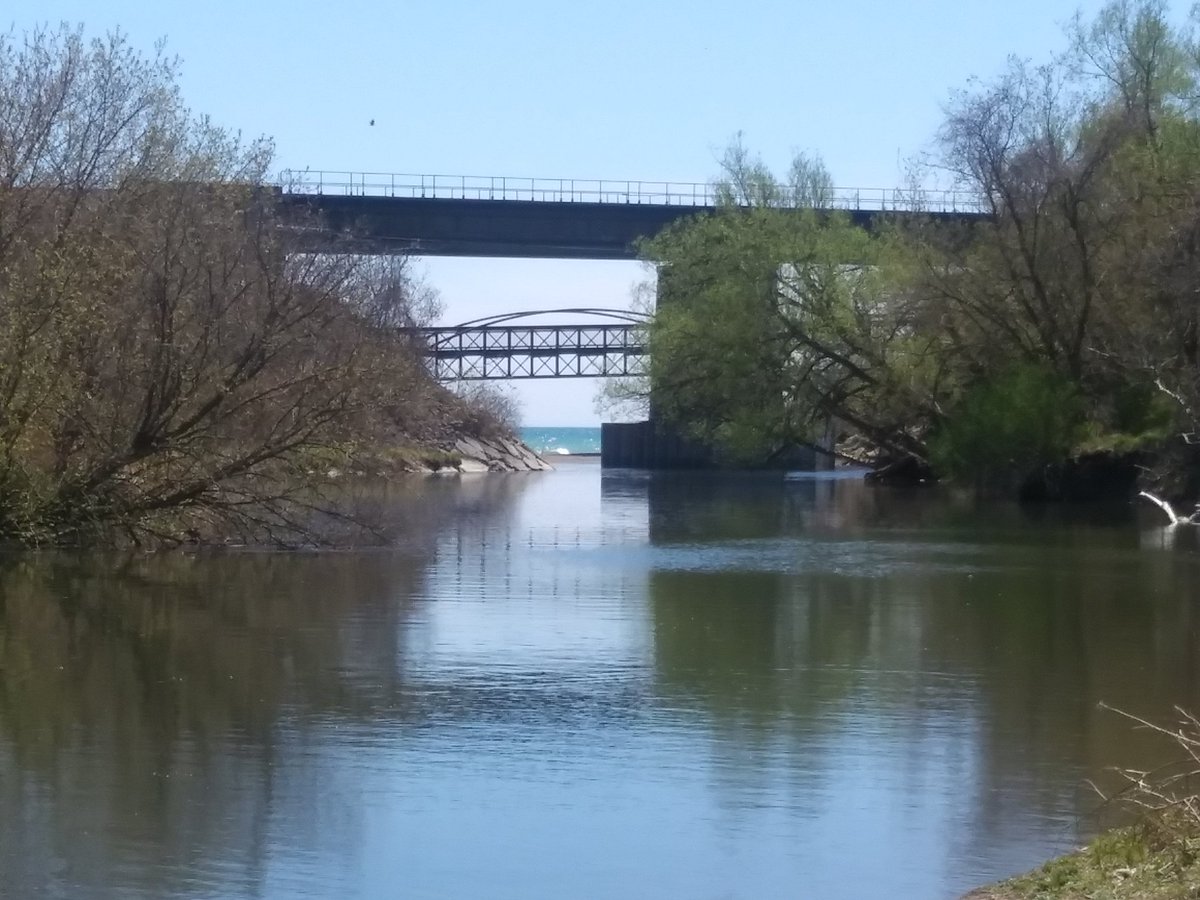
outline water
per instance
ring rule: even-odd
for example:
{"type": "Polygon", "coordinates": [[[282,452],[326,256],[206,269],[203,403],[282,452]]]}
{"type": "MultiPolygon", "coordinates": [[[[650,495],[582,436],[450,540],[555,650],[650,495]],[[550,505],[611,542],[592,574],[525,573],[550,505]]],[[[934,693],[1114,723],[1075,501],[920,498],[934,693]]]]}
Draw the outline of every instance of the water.
{"type": "Polygon", "coordinates": [[[1174,703],[1200,707],[1200,624],[1194,599],[1200,564],[1194,531],[1167,532],[1120,509],[1022,511],[823,478],[609,475],[589,460],[546,474],[415,479],[388,499],[398,520],[416,522],[394,549],[353,552],[8,557],[0,568],[0,891],[11,897],[496,898],[946,898],[1070,848],[1102,821],[1086,782],[1113,764],[1147,764],[1159,752],[1152,740],[1096,706],[1100,699],[1150,717],[1166,716],[1174,703]]]}
{"type": "Polygon", "coordinates": [[[523,442],[538,453],[551,458],[556,455],[600,454],[601,450],[601,430],[597,427],[526,427],[519,430],[523,442]]]}

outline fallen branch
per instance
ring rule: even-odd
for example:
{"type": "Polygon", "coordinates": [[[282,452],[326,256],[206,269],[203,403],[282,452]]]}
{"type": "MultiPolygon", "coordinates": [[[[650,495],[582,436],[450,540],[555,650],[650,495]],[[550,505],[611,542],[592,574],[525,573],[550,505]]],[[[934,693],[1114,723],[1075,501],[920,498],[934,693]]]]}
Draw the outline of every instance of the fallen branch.
{"type": "Polygon", "coordinates": [[[1175,707],[1180,719],[1173,727],[1161,725],[1100,702],[1099,708],[1117,713],[1137,725],[1171,741],[1182,751],[1182,756],[1151,770],[1143,770],[1119,767],[1112,769],[1124,782],[1123,788],[1111,796],[1093,783],[1092,788],[1107,802],[1115,801],[1156,826],[1159,832],[1176,840],[1181,848],[1190,852],[1196,829],[1200,824],[1200,794],[1197,790],[1197,779],[1200,774],[1200,719],[1180,707],[1175,707]]]}
{"type": "Polygon", "coordinates": [[[1195,525],[1200,523],[1200,504],[1190,516],[1182,517],[1177,515],[1170,503],[1146,491],[1141,491],[1138,496],[1143,497],[1160,507],[1167,515],[1169,519],[1169,528],[1182,524],[1195,525]]]}

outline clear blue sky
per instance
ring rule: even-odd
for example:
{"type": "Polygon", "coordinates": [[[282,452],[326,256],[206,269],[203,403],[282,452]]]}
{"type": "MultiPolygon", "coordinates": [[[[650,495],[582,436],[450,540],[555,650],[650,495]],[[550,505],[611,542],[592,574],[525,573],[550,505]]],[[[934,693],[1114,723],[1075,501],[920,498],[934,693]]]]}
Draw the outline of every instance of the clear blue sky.
{"type": "MultiPolygon", "coordinates": [[[[140,0],[8,0],[0,21],[20,31],[41,23],[80,22],[96,33],[118,26],[148,52],[160,37],[184,61],[182,87],[192,108],[248,135],[270,134],[276,141],[279,167],[395,172],[693,181],[707,181],[716,174],[715,157],[737,131],[768,163],[782,170],[796,149],[819,152],[841,185],[890,187],[900,183],[903,160],[928,148],[951,90],[997,73],[1010,53],[1040,61],[1064,46],[1063,27],[1079,8],[1089,17],[1102,3],[1071,0],[743,0],[737,3],[608,0],[602,3],[458,0],[364,0],[329,4],[217,0],[198,3],[140,0]]],[[[638,264],[430,260],[424,266],[429,281],[443,293],[449,323],[510,309],[552,306],[626,306],[631,283],[644,276],[638,264]]],[[[592,381],[519,383],[527,424],[593,424],[592,381]]]]}

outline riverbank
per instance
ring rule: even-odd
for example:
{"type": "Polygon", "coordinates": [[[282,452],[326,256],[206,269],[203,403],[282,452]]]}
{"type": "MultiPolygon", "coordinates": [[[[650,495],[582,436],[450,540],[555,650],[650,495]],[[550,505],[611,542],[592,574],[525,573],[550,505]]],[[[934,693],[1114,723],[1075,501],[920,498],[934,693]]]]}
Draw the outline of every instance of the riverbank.
{"type": "Polygon", "coordinates": [[[1200,835],[1193,833],[1164,834],[1162,830],[1142,825],[1105,832],[1079,851],[1053,859],[1031,872],[968,893],[961,900],[1074,900],[1081,897],[1090,900],[1181,900],[1200,896],[1200,835]]]}
{"type": "Polygon", "coordinates": [[[523,443],[513,437],[498,434],[487,437],[476,435],[453,436],[435,443],[417,445],[363,446],[348,444],[332,448],[324,448],[308,461],[307,470],[310,476],[324,476],[331,480],[366,477],[383,478],[412,474],[473,474],[491,472],[551,471],[554,467],[523,443]]]}
{"type": "MultiPolygon", "coordinates": [[[[964,900],[1069,900],[1082,897],[1091,900],[1168,900],[1200,897],[1200,794],[1196,789],[1200,744],[1200,718],[1176,705],[1177,720],[1167,726],[1121,711],[1139,730],[1169,740],[1174,758],[1166,761],[1151,758],[1139,763],[1137,768],[1119,767],[1111,769],[1121,788],[1108,792],[1110,810],[1123,816],[1132,824],[1107,830],[1082,848],[1051,860],[1033,871],[967,894],[964,900]]],[[[1100,708],[1120,712],[1105,703],[1100,708]]]]}
{"type": "Polygon", "coordinates": [[[552,466],[525,444],[515,439],[502,437],[489,439],[464,437],[454,441],[454,452],[459,458],[456,469],[462,473],[540,471],[553,470],[552,466]]]}

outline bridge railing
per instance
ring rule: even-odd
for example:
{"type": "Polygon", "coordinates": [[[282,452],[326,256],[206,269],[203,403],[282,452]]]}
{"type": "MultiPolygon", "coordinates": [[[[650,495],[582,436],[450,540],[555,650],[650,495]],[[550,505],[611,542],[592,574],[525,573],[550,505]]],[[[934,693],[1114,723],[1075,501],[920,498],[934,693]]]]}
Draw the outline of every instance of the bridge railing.
{"type": "MultiPolygon", "coordinates": [[[[285,170],[279,178],[284,193],[300,194],[472,200],[501,200],[708,207],[717,206],[718,188],[708,183],[536,178],[501,176],[437,175],[316,170],[285,170]]],[[[842,209],[890,211],[981,212],[979,197],[969,192],[954,190],[910,190],[887,188],[834,187],[824,205],[842,209]]]]}

